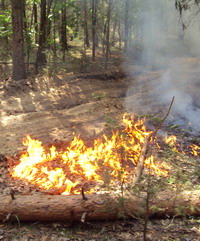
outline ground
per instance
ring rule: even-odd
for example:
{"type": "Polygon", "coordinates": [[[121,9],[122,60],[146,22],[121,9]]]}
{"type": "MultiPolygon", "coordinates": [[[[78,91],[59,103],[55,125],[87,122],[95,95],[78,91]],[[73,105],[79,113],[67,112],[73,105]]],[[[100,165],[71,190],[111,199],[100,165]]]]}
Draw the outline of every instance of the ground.
{"type": "MultiPolygon", "coordinates": [[[[87,139],[91,138],[93,139],[105,133],[110,133],[112,129],[118,128],[121,124],[123,114],[127,111],[125,103],[130,100],[130,94],[126,97],[127,90],[131,83],[143,80],[143,85],[147,82],[157,79],[163,74],[163,70],[153,70],[143,71],[144,66],[134,66],[132,70],[133,75],[126,74],[122,69],[118,70],[102,72],[93,72],[85,74],[71,74],[67,73],[57,74],[52,77],[44,76],[30,77],[26,80],[14,81],[10,78],[2,80],[0,86],[1,112],[0,123],[1,127],[0,152],[3,156],[15,156],[24,149],[22,141],[26,134],[39,139],[46,144],[55,143],[59,141],[65,141],[69,142],[75,134],[87,139]]],[[[0,224],[0,240],[42,240],[46,241],[55,240],[65,241],[70,240],[88,240],[92,241],[97,240],[142,240],[143,230],[143,220],[123,220],[114,222],[96,222],[81,224],[62,224],[58,223],[48,224],[33,223],[29,224],[18,223],[0,224]]],[[[181,240],[185,241],[194,240],[200,240],[200,224],[199,220],[192,217],[189,219],[171,219],[155,220],[149,221],[148,228],[148,240],[181,240]]],[[[144,94],[144,88],[139,92],[139,87],[137,93],[131,92],[135,99],[141,99],[144,94]]],[[[195,87],[194,96],[199,92],[195,87]]],[[[165,107],[161,116],[168,110],[165,107]]],[[[152,111],[156,113],[157,104],[152,111]]],[[[4,178],[1,172],[0,181],[4,178]]],[[[197,61],[194,66],[198,66],[197,61]]],[[[144,111],[144,107],[140,114],[144,111]]]]}
{"type": "Polygon", "coordinates": [[[124,112],[122,100],[126,93],[127,85],[127,80],[122,79],[115,76],[116,79],[109,75],[101,76],[102,80],[98,76],[70,75],[57,76],[55,77],[41,77],[15,82],[12,80],[5,81],[1,89],[1,135],[4,136],[0,149],[0,153],[12,154],[20,149],[23,137],[28,134],[35,138],[38,138],[44,142],[59,140],[65,140],[69,141],[72,137],[74,132],[83,137],[97,135],[103,131],[106,126],[122,117],[124,112]]]}
{"type": "MultiPolygon", "coordinates": [[[[0,236],[1,240],[8,241],[14,240],[27,241],[74,241],[138,241],[143,240],[143,225],[142,221],[137,220],[135,221],[122,221],[106,222],[106,221],[102,223],[98,222],[87,223],[83,224],[64,224],[60,223],[46,224],[37,223],[27,224],[21,224],[19,227],[17,224],[1,225],[0,228],[0,236]]],[[[195,220],[181,219],[170,220],[169,218],[164,220],[153,220],[149,222],[147,240],[161,241],[198,241],[200,236],[198,226],[199,228],[200,222],[195,220]]]]}

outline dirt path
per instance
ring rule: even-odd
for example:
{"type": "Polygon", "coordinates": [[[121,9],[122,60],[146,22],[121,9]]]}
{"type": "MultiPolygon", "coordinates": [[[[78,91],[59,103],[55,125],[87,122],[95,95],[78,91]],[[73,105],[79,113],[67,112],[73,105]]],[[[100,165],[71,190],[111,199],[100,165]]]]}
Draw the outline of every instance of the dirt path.
{"type": "Polygon", "coordinates": [[[126,92],[128,79],[108,79],[106,80],[85,78],[84,76],[58,76],[53,78],[41,77],[34,79],[23,80],[18,82],[13,82],[12,80],[2,83],[0,94],[1,102],[1,115],[0,120],[1,130],[0,153],[7,154],[12,154],[22,148],[22,139],[28,134],[35,138],[38,138],[44,142],[52,142],[56,140],[64,140],[69,141],[72,137],[74,132],[84,137],[89,137],[93,135],[97,135],[105,129],[106,125],[110,124],[121,117],[124,112],[122,100],[126,92]]]}

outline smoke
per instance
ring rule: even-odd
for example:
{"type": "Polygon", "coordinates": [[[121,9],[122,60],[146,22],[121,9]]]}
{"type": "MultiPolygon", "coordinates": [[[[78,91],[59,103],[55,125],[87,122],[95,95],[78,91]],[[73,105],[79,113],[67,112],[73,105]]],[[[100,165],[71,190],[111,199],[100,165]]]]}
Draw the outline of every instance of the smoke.
{"type": "MultiPolygon", "coordinates": [[[[164,73],[156,90],[156,93],[162,93],[162,95],[159,95],[159,102],[166,106],[166,103],[170,103],[170,99],[175,95],[175,102],[171,114],[173,117],[173,121],[181,125],[187,129],[195,134],[200,134],[200,101],[198,104],[199,98],[199,90],[193,88],[199,86],[195,84],[194,80],[192,84],[190,81],[191,80],[186,78],[186,73],[183,79],[178,81],[175,75],[182,76],[178,73],[172,67],[170,70],[164,73]]],[[[182,66],[178,65],[179,71],[182,66]]]]}
{"type": "Polygon", "coordinates": [[[195,134],[200,133],[200,101],[199,96],[200,90],[199,69],[200,63],[199,59],[200,55],[200,27],[198,23],[199,19],[191,21],[191,13],[184,15],[185,20],[191,23],[187,30],[183,31],[178,11],[175,8],[174,1],[158,0],[143,0],[141,11],[139,15],[140,21],[141,37],[141,60],[143,64],[143,70],[140,71],[140,75],[135,77],[137,71],[133,70],[132,72],[134,79],[127,92],[127,97],[125,103],[126,107],[129,112],[133,112],[141,114],[155,113],[161,111],[166,111],[173,96],[175,96],[175,101],[171,113],[171,119],[175,123],[177,123],[195,134]]]}

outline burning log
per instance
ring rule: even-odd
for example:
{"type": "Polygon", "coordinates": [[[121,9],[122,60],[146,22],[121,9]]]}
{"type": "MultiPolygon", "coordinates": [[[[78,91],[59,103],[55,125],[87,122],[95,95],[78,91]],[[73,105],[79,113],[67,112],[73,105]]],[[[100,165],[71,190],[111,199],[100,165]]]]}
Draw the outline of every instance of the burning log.
{"type": "MultiPolygon", "coordinates": [[[[24,195],[0,196],[0,221],[4,222],[9,220],[24,221],[46,221],[50,222],[55,221],[66,221],[70,222],[79,221],[85,222],[91,220],[109,220],[118,219],[124,217],[141,217],[145,216],[145,207],[144,209],[145,198],[132,197],[124,200],[123,205],[120,202],[121,198],[119,198],[104,194],[88,194],[84,199],[82,195],[73,195],[69,196],[65,195],[45,195],[39,194],[37,195],[24,195]]],[[[157,198],[151,201],[149,207],[149,217],[154,217],[179,216],[187,215],[200,216],[200,190],[196,191],[186,191],[178,195],[174,193],[160,193],[157,198]]]]}

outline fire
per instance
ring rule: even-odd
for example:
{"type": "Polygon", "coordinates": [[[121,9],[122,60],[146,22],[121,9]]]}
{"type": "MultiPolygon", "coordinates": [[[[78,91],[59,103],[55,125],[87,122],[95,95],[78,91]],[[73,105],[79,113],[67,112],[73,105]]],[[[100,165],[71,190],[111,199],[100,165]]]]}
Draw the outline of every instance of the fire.
{"type": "MultiPolygon", "coordinates": [[[[53,146],[50,148],[43,146],[41,141],[33,139],[28,135],[23,141],[23,145],[27,147],[26,153],[22,154],[19,160],[19,164],[15,166],[11,175],[16,178],[22,179],[39,186],[42,189],[60,189],[62,194],[79,193],[84,184],[99,183],[104,182],[104,176],[109,176],[111,184],[115,180],[123,180],[128,181],[128,178],[133,171],[138,162],[142,147],[146,136],[152,133],[145,130],[144,120],[133,121],[135,120],[133,118],[129,119],[124,115],[123,120],[125,127],[122,133],[118,131],[113,133],[111,137],[105,135],[101,138],[94,140],[93,146],[87,147],[83,140],[79,137],[74,136],[73,140],[64,149],[60,150],[53,146]]],[[[169,167],[165,166],[159,167],[159,165],[154,163],[154,159],[153,156],[145,161],[145,166],[152,169],[156,174],[166,176],[169,169],[169,167]]]]}
{"type": "Polygon", "coordinates": [[[169,166],[168,165],[163,163],[162,166],[162,168],[157,166],[157,164],[156,166],[154,162],[154,158],[151,154],[150,158],[148,158],[145,162],[145,166],[155,171],[158,175],[166,176],[169,174],[167,173],[169,172],[165,171],[169,169],[169,166]]]}
{"type": "Polygon", "coordinates": [[[177,140],[176,136],[173,135],[168,137],[166,137],[168,136],[164,137],[164,142],[167,144],[174,146],[177,140]]]}
{"type": "Polygon", "coordinates": [[[200,155],[200,146],[198,146],[194,144],[193,143],[190,147],[191,149],[191,153],[193,156],[197,156],[200,155]]]}
{"type": "MultiPolygon", "coordinates": [[[[180,145],[177,143],[177,139],[176,136],[172,135],[173,136],[165,137],[164,138],[164,142],[173,148],[172,150],[176,151],[177,152],[182,152],[183,154],[187,154],[185,153],[187,152],[183,151],[178,150],[180,149],[180,145]]],[[[196,157],[200,155],[200,146],[193,144],[191,145],[186,147],[186,149],[189,149],[190,154],[196,157]]]]}

